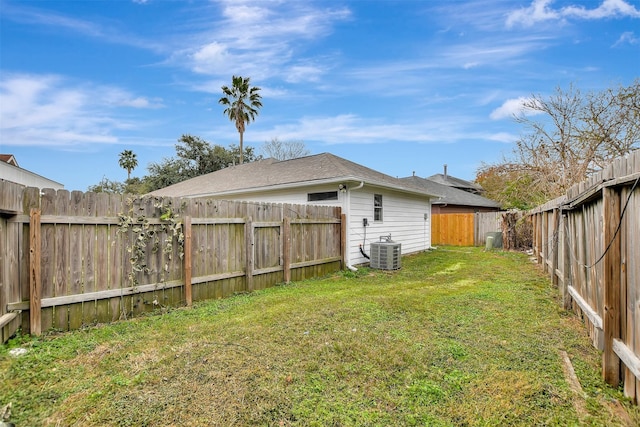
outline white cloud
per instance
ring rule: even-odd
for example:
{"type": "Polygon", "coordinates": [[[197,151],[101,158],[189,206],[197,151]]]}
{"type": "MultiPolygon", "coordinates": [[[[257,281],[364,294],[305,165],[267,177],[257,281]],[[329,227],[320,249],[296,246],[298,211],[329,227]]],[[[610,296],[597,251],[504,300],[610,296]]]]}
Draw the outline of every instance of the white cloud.
{"type": "Polygon", "coordinates": [[[490,118],[493,120],[498,120],[506,118],[511,118],[516,115],[524,114],[531,115],[541,114],[540,112],[528,109],[524,104],[532,102],[532,98],[521,97],[514,99],[510,99],[504,102],[501,106],[494,110],[490,114],[490,118]]]}
{"type": "Polygon", "coordinates": [[[615,47],[626,44],[634,45],[640,43],[640,38],[636,37],[634,33],[635,32],[628,31],[623,33],[613,45],[613,47],[615,47]]]}
{"type": "Polygon", "coordinates": [[[316,8],[305,2],[284,3],[280,2],[244,2],[235,0],[215,3],[215,8],[206,11],[213,16],[208,23],[200,23],[203,27],[200,33],[183,42],[186,46],[176,51],[170,59],[172,63],[188,67],[196,73],[219,77],[234,74],[249,74],[257,82],[274,76],[283,77],[291,82],[315,81],[326,71],[326,67],[315,66],[313,55],[305,59],[303,50],[309,40],[316,40],[331,33],[333,24],[350,18],[350,11],[343,8],[316,8]],[[295,63],[291,62],[294,54],[300,57],[295,63]],[[216,20],[221,11],[223,19],[216,20]]]}
{"type": "Polygon", "coordinates": [[[128,96],[120,101],[119,105],[124,106],[135,108],[143,109],[148,108],[162,108],[163,106],[159,99],[150,100],[146,98],[142,97],[138,97],[132,98],[128,96]]]}
{"type": "Polygon", "coordinates": [[[618,17],[625,17],[640,18],[640,11],[628,3],[624,0],[605,0],[596,9],[587,9],[582,6],[569,6],[562,9],[562,14],[566,16],[573,16],[584,19],[598,19],[618,17]]]}
{"type": "Polygon", "coordinates": [[[62,31],[67,31],[102,40],[113,43],[131,46],[156,51],[164,51],[164,45],[154,40],[145,40],[131,33],[123,33],[121,28],[112,27],[111,24],[105,24],[97,22],[70,17],[62,13],[54,12],[48,9],[31,7],[21,4],[2,2],[3,16],[14,21],[41,27],[53,27],[62,31]]]}
{"type": "Polygon", "coordinates": [[[533,26],[535,23],[550,20],[556,20],[560,18],[560,14],[547,6],[554,1],[552,0],[533,0],[530,6],[526,8],[522,8],[509,14],[506,21],[507,27],[511,27],[517,24],[521,24],[527,27],[533,26]]]}
{"type": "Polygon", "coordinates": [[[301,64],[299,65],[294,65],[285,70],[285,74],[283,77],[284,80],[291,83],[297,83],[307,81],[318,81],[320,77],[324,74],[324,67],[318,66],[311,64],[301,64]]]}
{"type": "Polygon", "coordinates": [[[222,14],[226,19],[221,22],[217,35],[236,41],[248,40],[262,42],[276,38],[299,38],[314,39],[330,33],[334,23],[350,18],[351,12],[345,8],[334,9],[330,8],[321,9],[315,8],[306,2],[243,2],[236,0],[221,2],[223,6],[222,14]]]}
{"type": "Polygon", "coordinates": [[[489,140],[504,143],[512,143],[518,140],[518,135],[513,134],[505,132],[498,132],[496,133],[487,135],[485,138],[489,140]]]}
{"type": "Polygon", "coordinates": [[[514,37],[506,38],[502,35],[499,37],[491,37],[477,40],[467,43],[463,43],[449,46],[440,56],[436,55],[432,64],[438,67],[472,69],[485,66],[495,67],[498,63],[502,69],[512,61],[517,61],[527,57],[530,53],[538,51],[545,47],[550,41],[551,37],[544,35],[527,35],[520,37],[514,37]]]}
{"type": "Polygon", "coordinates": [[[193,62],[193,68],[195,72],[202,73],[211,73],[223,68],[228,65],[231,59],[226,46],[218,42],[213,42],[202,46],[192,54],[191,58],[193,62]]]}
{"type": "Polygon", "coordinates": [[[145,97],[136,96],[123,89],[110,86],[91,86],[84,89],[88,92],[90,92],[92,97],[96,98],[92,103],[95,105],[102,105],[105,107],[127,107],[141,109],[155,109],[164,107],[160,98],[149,99],[145,97]]]}
{"type": "Polygon", "coordinates": [[[475,138],[480,135],[470,135],[466,129],[464,123],[468,122],[468,118],[454,117],[449,115],[420,121],[401,122],[379,117],[373,118],[364,118],[354,114],[343,114],[334,116],[305,116],[292,123],[276,126],[268,130],[262,131],[253,130],[250,137],[255,140],[268,140],[275,136],[283,140],[293,140],[314,141],[330,145],[339,144],[375,144],[401,141],[419,143],[447,143],[469,138],[475,138]]]}
{"type": "Polygon", "coordinates": [[[92,22],[84,20],[69,17],[62,14],[46,10],[19,5],[3,3],[3,13],[10,19],[18,22],[35,25],[56,27],[73,31],[88,36],[97,37],[103,35],[103,29],[98,25],[92,22]]]}
{"type": "Polygon", "coordinates": [[[124,90],[117,88],[84,84],[74,84],[59,76],[49,75],[5,74],[0,82],[0,132],[3,144],[21,146],[68,146],[82,144],[119,142],[115,134],[117,130],[133,128],[133,124],[123,117],[120,108],[158,108],[162,106],[159,100],[151,100],[131,94],[124,90]]]}
{"type": "Polygon", "coordinates": [[[268,19],[270,14],[268,10],[262,7],[254,6],[256,5],[239,4],[236,2],[231,2],[224,7],[223,14],[229,19],[234,22],[249,24],[259,22],[263,22],[268,19]]]}
{"type": "Polygon", "coordinates": [[[507,27],[512,27],[519,24],[525,27],[530,27],[538,23],[548,21],[560,21],[570,18],[575,18],[591,20],[598,19],[627,17],[636,18],[640,18],[640,10],[636,9],[633,5],[624,0],[603,0],[601,4],[594,8],[588,9],[583,6],[572,5],[557,9],[552,8],[553,0],[533,0],[529,6],[510,13],[507,17],[506,23],[507,27]]]}

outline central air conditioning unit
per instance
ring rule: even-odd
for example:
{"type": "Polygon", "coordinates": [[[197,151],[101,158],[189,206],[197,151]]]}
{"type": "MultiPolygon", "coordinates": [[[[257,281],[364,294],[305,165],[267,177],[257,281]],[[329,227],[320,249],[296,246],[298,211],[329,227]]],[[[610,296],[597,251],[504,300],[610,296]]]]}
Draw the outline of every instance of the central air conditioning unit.
{"type": "Polygon", "coordinates": [[[373,268],[387,270],[396,270],[401,268],[401,244],[392,241],[390,235],[386,236],[380,236],[380,241],[371,243],[370,246],[370,267],[373,268]]]}

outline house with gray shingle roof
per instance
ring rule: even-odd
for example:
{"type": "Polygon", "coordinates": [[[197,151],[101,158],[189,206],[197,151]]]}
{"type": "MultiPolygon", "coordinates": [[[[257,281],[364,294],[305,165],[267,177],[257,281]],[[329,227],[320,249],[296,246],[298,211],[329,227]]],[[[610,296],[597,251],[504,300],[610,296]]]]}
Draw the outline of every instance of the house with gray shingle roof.
{"type": "Polygon", "coordinates": [[[431,215],[431,200],[439,196],[420,187],[328,153],[280,161],[271,158],[230,167],[178,183],[151,193],[156,196],[187,197],[214,197],[218,199],[263,202],[340,206],[348,224],[347,233],[348,250],[346,256],[348,265],[366,264],[367,260],[362,251],[368,255],[370,243],[379,241],[381,237],[391,235],[392,240],[401,244],[402,254],[426,250],[431,247],[430,221],[431,215]]]}
{"type": "Polygon", "coordinates": [[[439,198],[432,200],[432,214],[449,213],[466,213],[487,212],[500,211],[501,207],[500,203],[482,196],[478,194],[463,190],[453,186],[442,184],[429,178],[422,178],[415,175],[400,179],[414,186],[422,188],[429,193],[441,195],[439,198]]]}
{"type": "Polygon", "coordinates": [[[477,183],[465,180],[449,175],[447,171],[447,166],[445,163],[444,167],[443,174],[435,174],[428,177],[426,179],[443,185],[451,187],[471,193],[480,195],[484,193],[484,189],[477,183]]]}

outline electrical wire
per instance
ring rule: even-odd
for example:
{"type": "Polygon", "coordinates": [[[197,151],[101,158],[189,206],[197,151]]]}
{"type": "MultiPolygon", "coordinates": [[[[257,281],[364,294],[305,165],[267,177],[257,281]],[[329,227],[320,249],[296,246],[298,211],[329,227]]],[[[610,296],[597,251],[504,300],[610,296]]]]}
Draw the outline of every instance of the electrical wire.
{"type": "Polygon", "coordinates": [[[363,223],[364,231],[364,233],[363,244],[359,246],[360,252],[365,258],[370,259],[369,254],[368,256],[364,250],[364,248],[366,244],[366,231],[367,227],[366,223],[363,223]]]}
{"type": "Polygon", "coordinates": [[[365,224],[364,227],[364,232],[363,245],[362,244],[363,248],[366,244],[366,230],[367,228],[365,224]]]}
{"type": "Polygon", "coordinates": [[[630,200],[632,196],[640,181],[640,176],[637,177],[631,189],[627,198],[619,219],[616,229],[611,239],[606,248],[600,257],[593,263],[589,265],[584,264],[579,261],[573,252],[573,248],[569,240],[569,232],[566,220],[565,222],[565,239],[568,247],[570,255],[578,265],[580,267],[590,269],[594,267],[602,261],[611,248],[621,228],[624,217],[630,200]]]}

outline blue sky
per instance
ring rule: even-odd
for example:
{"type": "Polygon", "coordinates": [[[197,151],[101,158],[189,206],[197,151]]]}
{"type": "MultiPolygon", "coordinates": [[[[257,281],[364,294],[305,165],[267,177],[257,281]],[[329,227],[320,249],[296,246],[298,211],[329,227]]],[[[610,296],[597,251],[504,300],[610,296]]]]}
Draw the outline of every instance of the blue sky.
{"type": "Polygon", "coordinates": [[[393,176],[427,176],[441,172],[444,163],[452,175],[472,181],[479,164],[500,161],[523,130],[512,118],[522,101],[533,94],[549,95],[558,87],[567,88],[571,84],[585,91],[631,84],[640,74],[640,0],[583,0],[277,1],[10,1],[0,0],[0,153],[15,155],[21,167],[64,184],[68,190],[84,190],[104,178],[124,182],[127,172],[118,166],[118,154],[126,149],[135,152],[140,166],[131,175],[144,176],[149,164],[175,155],[175,144],[182,134],[193,134],[222,147],[238,143],[238,133],[217,102],[233,74],[250,77],[253,84],[262,88],[263,108],[245,133],[245,144],[258,148],[274,137],[282,141],[303,141],[312,154],[329,152],[393,176]]]}

